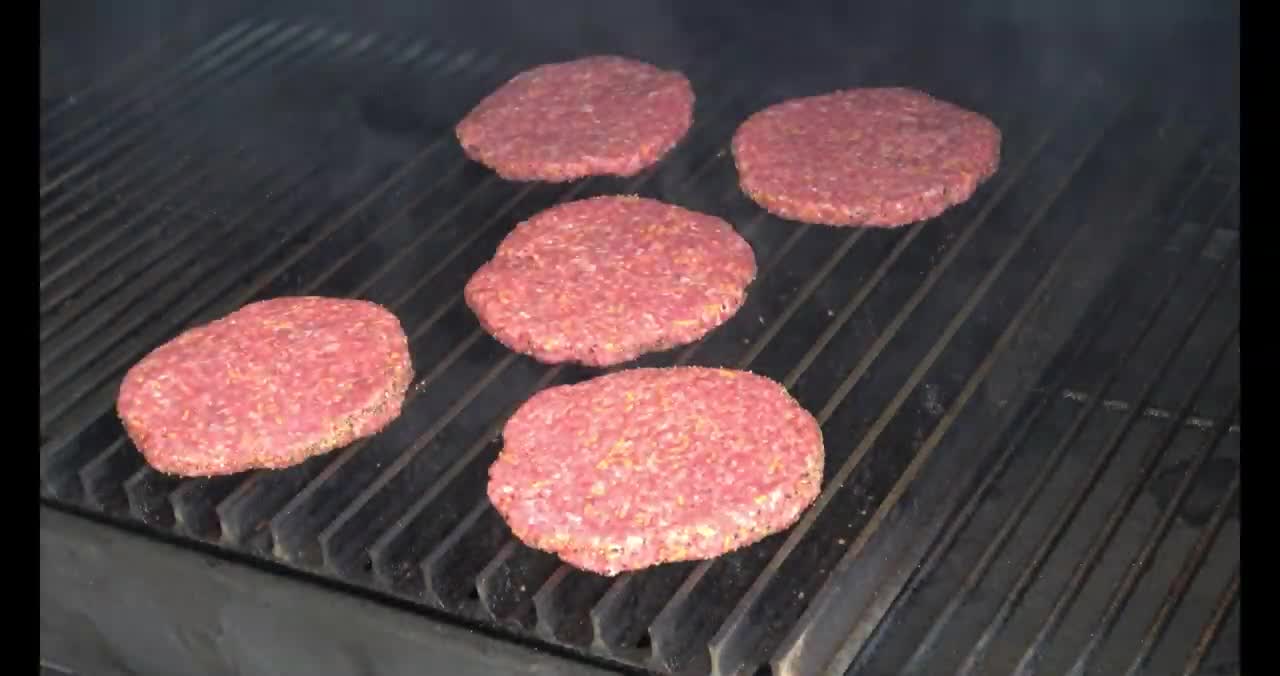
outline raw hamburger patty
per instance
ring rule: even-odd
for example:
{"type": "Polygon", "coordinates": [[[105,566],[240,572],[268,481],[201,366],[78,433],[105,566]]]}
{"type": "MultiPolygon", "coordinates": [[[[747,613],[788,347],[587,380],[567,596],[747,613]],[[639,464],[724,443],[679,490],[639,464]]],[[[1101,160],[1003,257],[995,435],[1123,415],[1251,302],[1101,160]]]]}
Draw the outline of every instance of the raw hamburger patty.
{"type": "Polygon", "coordinates": [[[118,413],[128,433],[151,466],[164,473],[193,476],[226,475],[256,468],[284,468],[377,432],[397,417],[413,372],[406,338],[396,317],[378,305],[364,301],[315,297],[286,297],[253,303],[213,322],[190,330],[154,350],[127,372],[117,398],[118,413]]]}
{"type": "Polygon", "coordinates": [[[519,539],[531,547],[552,552],[575,567],[609,576],[665,562],[712,558],[744,546],[790,526],[819,493],[823,469],[823,439],[817,422],[775,381],[744,371],[696,367],[624,370],[575,385],[555,387],[540,392],[522,405],[504,427],[504,448],[489,472],[488,496],[519,539]]]}
{"type": "Polygon", "coordinates": [[[480,102],[456,127],[456,134],[466,154],[509,180],[563,182],[593,175],[631,176],[656,162],[682,138],[691,126],[694,95],[689,81],[680,73],[661,70],[649,64],[613,56],[599,56],[541,66],[519,74],[480,102]]]}
{"type": "Polygon", "coordinates": [[[465,287],[465,298],[484,328],[508,348],[547,363],[574,362],[601,367],[625,362],[645,353],[695,341],[736,313],[757,270],[751,246],[724,220],[650,199],[631,196],[604,196],[557,205],[518,225],[499,246],[495,257],[476,272],[465,287]]]}
{"type": "Polygon", "coordinates": [[[994,174],[999,165],[1001,133],[988,118],[914,90],[902,88],[871,88],[847,90],[784,102],[755,113],[742,124],[733,137],[732,149],[743,191],[772,214],[797,221],[838,226],[897,226],[931,218],[971,197],[978,185],[994,174]]]}

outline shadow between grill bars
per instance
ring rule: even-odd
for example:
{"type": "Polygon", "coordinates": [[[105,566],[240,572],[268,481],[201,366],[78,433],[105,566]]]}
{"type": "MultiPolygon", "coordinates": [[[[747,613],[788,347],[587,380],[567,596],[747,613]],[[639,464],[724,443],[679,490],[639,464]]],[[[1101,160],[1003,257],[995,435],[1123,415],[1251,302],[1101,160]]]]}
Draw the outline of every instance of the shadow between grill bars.
{"type": "MultiPolygon", "coordinates": [[[[829,434],[844,440],[849,429],[864,433],[857,444],[838,443],[823,496],[793,530],[723,560],[675,566],[605,581],[571,570],[494,532],[500,525],[481,498],[484,468],[504,416],[473,420],[473,408],[510,411],[523,393],[590,375],[580,368],[535,368],[512,354],[503,355],[475,328],[455,334],[449,326],[470,326],[455,294],[439,301],[411,331],[414,342],[445,354],[416,384],[414,398],[442,412],[408,428],[281,474],[179,482],[141,467],[133,449],[119,435],[104,454],[75,443],[99,424],[111,396],[100,388],[146,345],[177,325],[172,322],[120,342],[90,380],[51,387],[42,422],[82,426],[45,444],[41,473],[63,492],[81,490],[100,505],[121,505],[117,481],[137,518],[232,545],[268,532],[274,556],[295,563],[514,624],[553,641],[589,647],[653,667],[676,670],[708,665],[721,674],[769,661],[783,674],[798,640],[774,633],[777,626],[813,627],[839,584],[838,574],[885,528],[881,525],[935,450],[996,359],[1054,283],[1071,243],[1092,227],[1081,196],[1108,195],[1096,209],[1126,201],[1131,184],[1114,185],[1098,155],[1172,157],[1190,149],[1191,140],[1176,140],[1153,151],[1151,132],[1174,120],[1162,113],[1118,105],[1096,92],[1083,92],[1075,111],[1066,111],[1056,134],[1034,135],[1025,109],[1007,129],[1013,146],[1006,170],[972,203],[942,218],[895,233],[835,232],[780,222],[753,211],[736,193],[726,159],[705,130],[685,147],[684,201],[711,200],[749,218],[733,219],[764,255],[759,293],[737,319],[707,342],[641,361],[646,364],[711,362],[744,367],[784,363],[784,384],[807,392],[829,434]],[[958,336],[983,340],[977,369],[952,376],[956,391],[913,456],[887,460],[879,439],[901,439],[913,394],[946,360],[958,336]],[[797,363],[780,357],[788,323],[811,316],[833,284],[867,261],[856,293],[838,308],[826,308],[826,325],[797,363]],[[859,477],[875,464],[894,468],[882,495],[872,500],[859,477]],[[470,384],[460,397],[446,403],[431,388],[447,374],[470,384]],[[830,365],[819,358],[851,337],[866,347],[830,365]],[[863,503],[872,514],[854,524],[836,525],[832,515],[863,503]],[[860,323],[874,307],[893,319],[860,336],[860,323]],[[779,598],[786,581],[815,598],[779,598]],[[921,273],[918,287],[900,283],[917,267],[921,273]],[[811,564],[820,572],[806,581],[796,574],[811,564]],[[854,409],[873,411],[875,420],[858,420],[854,409]],[[833,374],[810,371],[815,362],[832,367],[833,374]],[[446,442],[462,452],[439,457],[446,442]],[[1098,117],[1112,119],[1111,126],[1095,128],[1098,117]]],[[[428,280],[449,279],[453,289],[503,231],[499,224],[548,204],[620,186],[636,190],[664,177],[649,173],[629,183],[601,181],[562,190],[507,186],[468,169],[444,139],[432,144],[334,221],[315,213],[319,232],[275,262],[264,254],[251,281],[237,285],[229,275],[183,318],[211,317],[265,291],[299,286],[280,277],[315,247],[373,210],[388,210],[391,223],[429,204],[439,217],[344,293],[390,298],[404,306],[428,290],[428,280]],[[457,241],[423,273],[406,274],[420,246],[446,233],[457,241]],[[415,191],[416,174],[439,159],[451,166],[421,198],[395,205],[394,195],[415,191]],[[448,223],[462,217],[484,225],[468,233],[451,232],[448,223]],[[456,202],[453,184],[472,187],[456,202]]],[[[370,262],[358,247],[348,247],[302,289],[338,290],[340,273],[370,262]]],[[[715,132],[722,115],[741,103],[731,98],[707,120],[715,132]]],[[[287,179],[282,166],[272,178],[293,186],[307,175],[287,179]]],[[[1132,409],[1146,410],[1145,396],[1132,409]]]]}

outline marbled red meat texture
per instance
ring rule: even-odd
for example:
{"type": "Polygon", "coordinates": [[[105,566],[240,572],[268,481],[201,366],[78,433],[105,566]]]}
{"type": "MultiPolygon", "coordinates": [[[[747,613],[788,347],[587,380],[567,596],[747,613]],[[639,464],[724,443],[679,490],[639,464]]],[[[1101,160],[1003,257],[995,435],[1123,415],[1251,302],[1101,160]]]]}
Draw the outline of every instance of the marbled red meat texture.
{"type": "Polygon", "coordinates": [[[466,154],[508,180],[566,182],[593,175],[632,176],[659,161],[688,131],[692,123],[694,96],[691,84],[682,74],[625,58],[613,56],[594,56],[573,61],[544,65],[521,73],[482,100],[456,127],[456,134],[466,154]]]}
{"type": "Polygon", "coordinates": [[[743,191],[768,211],[786,219],[835,226],[898,226],[929,219],[970,198],[979,185],[995,174],[1000,162],[1001,131],[984,116],[909,88],[864,88],[785,101],[753,114],[736,131],[731,146],[743,191]]]}
{"type": "Polygon", "coordinates": [[[519,539],[531,547],[551,552],[577,568],[609,576],[666,562],[712,558],[747,545],[792,525],[819,494],[824,462],[823,438],[817,422],[776,381],[745,371],[699,367],[631,369],[539,393],[522,405],[504,427],[504,447],[489,472],[488,496],[519,539]]]}
{"type": "Polygon", "coordinates": [[[603,196],[555,206],[518,225],[498,247],[496,255],[472,276],[465,288],[465,300],[488,332],[509,348],[547,363],[574,362],[600,367],[621,364],[642,354],[696,341],[734,315],[745,299],[746,289],[757,273],[752,247],[728,223],[718,218],[650,199],[631,196],[603,196]]]}
{"type": "Polygon", "coordinates": [[[413,371],[406,337],[397,318],[384,308],[366,301],[315,297],[284,297],[250,304],[216,321],[189,330],[152,351],[127,372],[118,395],[117,408],[127,432],[152,467],[164,473],[191,476],[229,475],[255,468],[284,468],[375,433],[398,417],[413,371]]]}

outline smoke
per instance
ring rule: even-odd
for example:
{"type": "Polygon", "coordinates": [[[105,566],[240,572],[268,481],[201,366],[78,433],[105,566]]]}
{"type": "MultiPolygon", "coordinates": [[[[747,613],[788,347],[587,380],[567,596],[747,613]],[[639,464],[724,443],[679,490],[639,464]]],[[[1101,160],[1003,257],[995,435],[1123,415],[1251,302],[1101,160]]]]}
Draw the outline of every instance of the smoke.
{"type": "MultiPolygon", "coordinates": [[[[264,82],[272,91],[255,90],[221,106],[228,118],[218,144],[279,147],[278,157],[303,152],[336,128],[353,130],[334,137],[333,164],[348,168],[332,177],[331,193],[344,194],[449,129],[459,115],[517,67],[599,53],[627,54],[665,67],[686,69],[699,95],[699,116],[721,104],[732,106],[715,132],[723,137],[739,119],[772,102],[846,87],[891,84],[916,86],[980,110],[989,107],[980,97],[1020,98],[1053,113],[1083,83],[1123,92],[1161,75],[1170,97],[1213,108],[1205,117],[1238,117],[1239,1],[1165,0],[1008,0],[863,2],[744,0],[721,2],[559,0],[549,4],[514,0],[272,0],[268,2],[182,3],[182,9],[156,0],[131,3],[129,12],[105,12],[92,3],[53,0],[42,4],[42,93],[46,106],[60,105],[106,74],[139,45],[168,40],[173,55],[187,54],[232,18],[317,23],[356,35],[381,35],[451,45],[455,54],[504,55],[500,72],[425,81],[420,74],[373,63],[348,68],[319,62],[295,78],[264,82]]],[[[657,192],[674,198],[692,165],[661,177],[657,192]]],[[[680,155],[667,164],[687,161],[680,155]]]]}
{"type": "MultiPolygon", "coordinates": [[[[213,24],[213,18],[239,14],[295,20],[318,19],[356,31],[436,38],[464,48],[511,54],[516,62],[535,63],[605,52],[628,55],[671,67],[734,53],[733,74],[751,73],[763,99],[859,84],[868,61],[892,52],[920,62],[926,76],[947,79],[980,77],[984,71],[1014,63],[1047,85],[1082,78],[1115,81],[1155,71],[1177,74],[1182,81],[1212,86],[1232,81],[1238,69],[1239,1],[1207,2],[1200,0],[975,0],[964,2],[901,0],[892,3],[825,0],[716,2],[560,0],[550,4],[511,0],[385,0],[274,0],[270,2],[183,3],[184,10],[153,0],[130,4],[131,12],[96,10],[94,4],[63,1],[42,4],[42,50],[47,62],[110,63],[122,44],[139,44],[174,31],[213,24]],[[59,51],[75,49],[82,57],[58,59],[59,51]],[[74,40],[49,39],[56,31],[74,35],[74,40]]],[[[47,78],[67,77],[67,68],[46,67],[47,78]]]]}
{"type": "Polygon", "coordinates": [[[203,43],[231,17],[247,13],[247,8],[263,4],[243,0],[203,3],[177,3],[166,0],[137,0],[128,4],[87,2],[83,0],[49,0],[40,2],[40,84],[43,98],[49,103],[59,103],[98,82],[114,68],[118,68],[126,56],[138,53],[141,47],[163,45],[170,54],[181,54],[203,43]]]}
{"type": "MultiPolygon", "coordinates": [[[[749,77],[760,103],[868,82],[875,61],[886,58],[912,61],[909,78],[965,84],[1017,68],[1050,93],[1081,82],[1139,85],[1153,73],[1168,75],[1175,86],[1218,87],[1230,82],[1237,70],[1239,2],[1210,3],[1199,0],[974,0],[959,3],[910,0],[888,3],[815,0],[788,3],[754,0],[731,2],[603,2],[588,0],[560,0],[552,5],[505,0],[359,2],[330,0],[332,11],[372,25],[395,26],[446,36],[456,43],[506,51],[529,63],[606,52],[635,56],[667,67],[704,62],[731,53],[734,58],[717,77],[749,77]]],[[[879,75],[885,84],[892,83],[892,75],[879,75]]]]}

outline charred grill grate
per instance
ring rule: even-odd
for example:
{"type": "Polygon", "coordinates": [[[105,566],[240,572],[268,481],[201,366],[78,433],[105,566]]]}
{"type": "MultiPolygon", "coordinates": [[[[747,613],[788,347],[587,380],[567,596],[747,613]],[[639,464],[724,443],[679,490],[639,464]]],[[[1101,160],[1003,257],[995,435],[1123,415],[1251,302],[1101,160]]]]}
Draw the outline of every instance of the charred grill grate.
{"type": "Polygon", "coordinates": [[[879,52],[861,75],[867,83],[909,80],[990,114],[1006,133],[1003,169],[972,201],[929,223],[892,231],[834,229],[781,223],[740,196],[725,145],[737,121],[760,104],[727,48],[682,65],[699,93],[694,130],[669,161],[635,178],[552,186],[507,184],[463,159],[449,128],[470,103],[528,63],[439,44],[288,22],[243,22],[177,61],[127,70],[69,102],[43,108],[40,243],[41,495],[355,583],[572,650],[662,672],[977,673],[1195,671],[1236,655],[1223,636],[1238,620],[1238,230],[1232,150],[1151,95],[1081,82],[1052,91],[1015,67],[979,81],[930,80],[908,52],[879,52]],[[642,365],[713,364],[758,370],[782,381],[822,421],[829,451],[824,492],[794,528],[732,555],[606,579],[574,570],[513,540],[483,494],[504,417],[532,391],[592,375],[584,368],[543,366],[505,351],[482,332],[460,300],[463,282],[514,223],[557,201],[610,192],[638,192],[726,216],[753,243],[761,273],[738,317],[701,343],[642,359],[642,365]],[[287,471],[181,482],[146,468],[112,414],[115,387],[128,365],[185,326],[209,320],[251,300],[287,292],[359,296],[390,306],[406,326],[419,375],[401,418],[382,435],[287,471]]]}

